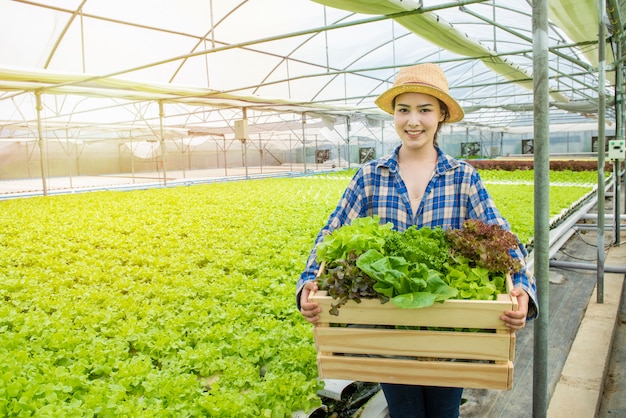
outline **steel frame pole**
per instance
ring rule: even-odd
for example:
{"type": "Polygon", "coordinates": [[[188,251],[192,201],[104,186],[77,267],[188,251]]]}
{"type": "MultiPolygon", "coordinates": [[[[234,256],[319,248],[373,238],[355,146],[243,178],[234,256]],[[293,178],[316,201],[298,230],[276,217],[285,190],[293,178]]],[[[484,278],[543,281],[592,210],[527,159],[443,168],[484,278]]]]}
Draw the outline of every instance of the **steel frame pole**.
{"type": "Polygon", "coordinates": [[[533,407],[533,418],[539,418],[546,417],[549,402],[548,389],[548,338],[549,316],[549,166],[549,77],[548,54],[548,0],[534,0],[533,5],[533,49],[534,129],[534,252],[534,271],[537,278],[537,287],[539,310],[539,314],[534,326],[533,407]]]}
{"type": "Polygon", "coordinates": [[[598,160],[597,164],[598,170],[598,203],[597,207],[598,217],[597,242],[597,303],[603,303],[604,295],[604,263],[605,259],[604,254],[605,212],[605,196],[603,184],[604,184],[605,148],[606,139],[605,136],[605,123],[606,103],[605,90],[606,68],[606,30],[604,19],[606,12],[606,5],[605,0],[597,0],[598,12],[598,24],[599,28],[598,33],[598,81],[598,147],[597,156],[598,160]]]}

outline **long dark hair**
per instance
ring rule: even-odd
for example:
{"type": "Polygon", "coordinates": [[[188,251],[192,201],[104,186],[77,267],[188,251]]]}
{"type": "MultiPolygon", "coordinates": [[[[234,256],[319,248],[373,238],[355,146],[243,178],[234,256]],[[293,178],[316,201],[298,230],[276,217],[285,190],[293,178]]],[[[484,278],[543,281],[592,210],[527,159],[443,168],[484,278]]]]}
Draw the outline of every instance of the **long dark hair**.
{"type": "Polygon", "coordinates": [[[449,118],[450,117],[450,113],[447,105],[442,101],[438,99],[442,113],[444,114],[444,118],[442,122],[439,122],[438,127],[435,133],[433,142],[435,146],[439,146],[437,141],[439,132],[440,132],[441,128],[446,122],[449,118]]]}

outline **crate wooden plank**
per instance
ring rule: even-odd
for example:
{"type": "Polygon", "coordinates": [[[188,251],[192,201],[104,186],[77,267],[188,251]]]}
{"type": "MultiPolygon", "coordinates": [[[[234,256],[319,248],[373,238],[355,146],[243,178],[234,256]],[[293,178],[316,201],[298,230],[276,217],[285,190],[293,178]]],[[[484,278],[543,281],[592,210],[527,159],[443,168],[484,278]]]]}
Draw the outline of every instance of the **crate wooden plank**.
{"type": "Polygon", "coordinates": [[[509,356],[509,360],[512,361],[515,359],[516,336],[515,332],[513,332],[509,330],[508,332],[511,337],[511,343],[509,348],[510,348],[509,356]]]}
{"type": "MultiPolygon", "coordinates": [[[[515,350],[515,334],[499,319],[504,311],[517,309],[517,299],[507,294],[498,295],[497,300],[447,300],[427,308],[409,309],[400,308],[389,302],[383,304],[377,299],[362,299],[360,303],[351,300],[339,308],[339,315],[330,315],[331,304],[336,301],[323,290],[310,295],[310,299],[319,303],[322,311],[314,330],[319,376],[323,379],[341,379],[371,382],[395,383],[508,390],[512,387],[513,365],[515,350]],[[463,328],[478,329],[481,332],[466,332],[458,330],[463,328]],[[429,330],[425,327],[445,328],[445,330],[429,330]],[[422,327],[422,329],[403,329],[403,327],[422,327]]],[[[511,279],[507,276],[507,293],[512,287],[511,279]]]]}
{"type": "Polygon", "coordinates": [[[351,301],[339,308],[339,316],[330,315],[331,304],[336,301],[323,290],[311,295],[310,300],[318,302],[322,310],[319,323],[348,324],[362,324],[441,327],[456,328],[508,329],[499,318],[502,313],[513,308],[513,303],[510,297],[506,300],[487,301],[477,300],[447,300],[442,303],[437,303],[430,307],[414,309],[402,309],[389,302],[383,304],[377,299],[362,299],[360,303],[351,301]]]}
{"type": "Polygon", "coordinates": [[[511,347],[514,343],[514,333],[455,332],[418,330],[407,330],[364,328],[326,327],[316,327],[315,332],[316,347],[319,352],[397,356],[428,357],[456,359],[504,361],[510,361],[511,347]]]}
{"type": "Polygon", "coordinates": [[[317,359],[321,379],[333,379],[337,378],[368,382],[391,383],[490,389],[508,390],[512,389],[513,373],[513,364],[510,360],[502,364],[486,364],[466,362],[421,361],[349,356],[330,356],[319,354],[317,359]]]}

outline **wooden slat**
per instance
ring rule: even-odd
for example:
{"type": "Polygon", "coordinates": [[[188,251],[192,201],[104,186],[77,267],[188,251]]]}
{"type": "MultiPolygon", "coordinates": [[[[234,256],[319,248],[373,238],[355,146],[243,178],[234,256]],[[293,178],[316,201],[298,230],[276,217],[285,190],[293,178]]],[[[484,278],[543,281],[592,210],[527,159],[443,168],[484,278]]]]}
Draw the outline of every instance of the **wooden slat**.
{"type": "MultiPolygon", "coordinates": [[[[364,299],[359,303],[351,301],[339,308],[339,315],[330,315],[331,303],[336,301],[322,291],[311,294],[310,299],[318,302],[323,310],[315,327],[315,341],[318,354],[318,365],[319,377],[323,379],[340,379],[372,382],[395,383],[508,390],[512,386],[515,345],[515,334],[506,327],[500,317],[505,310],[517,309],[518,301],[508,293],[499,295],[496,301],[468,300],[448,300],[427,308],[403,309],[390,303],[383,304],[377,299],[364,299]],[[449,328],[438,331],[396,329],[403,326],[449,328]],[[478,329],[486,332],[464,332],[451,330],[462,328],[478,329]],[[441,361],[437,359],[455,359],[455,361],[441,361]]],[[[507,276],[507,293],[512,287],[511,278],[507,276]]]]}
{"type": "Polygon", "coordinates": [[[489,364],[454,362],[425,361],[403,360],[379,358],[339,356],[329,356],[319,354],[317,359],[319,370],[324,372],[319,375],[323,379],[345,379],[368,382],[410,384],[472,388],[478,388],[508,390],[512,389],[513,371],[512,361],[505,364],[489,364]]]}
{"type": "Polygon", "coordinates": [[[510,275],[507,275],[505,280],[507,292],[506,294],[498,294],[497,296],[498,300],[507,301],[511,301],[512,305],[512,310],[517,310],[518,308],[518,302],[517,297],[513,297],[509,294],[513,288],[513,284],[512,279],[510,275]]]}
{"type": "Polygon", "coordinates": [[[508,329],[499,318],[503,312],[512,308],[511,299],[503,301],[457,300],[448,300],[443,303],[437,303],[430,307],[414,309],[405,309],[399,308],[390,302],[383,304],[377,299],[364,299],[359,303],[351,301],[340,307],[338,316],[330,315],[331,303],[335,300],[323,292],[318,292],[309,299],[319,303],[322,310],[319,323],[348,324],[362,324],[441,327],[460,328],[501,329],[508,329]]]}
{"type": "Polygon", "coordinates": [[[509,360],[513,361],[515,358],[516,337],[516,334],[513,332],[511,332],[510,335],[511,339],[509,356],[509,360]]]}
{"type": "Polygon", "coordinates": [[[318,352],[397,356],[428,357],[456,359],[504,361],[513,360],[509,356],[511,352],[511,333],[504,334],[469,332],[448,332],[413,330],[405,330],[361,328],[327,327],[315,327],[315,340],[318,352]]]}

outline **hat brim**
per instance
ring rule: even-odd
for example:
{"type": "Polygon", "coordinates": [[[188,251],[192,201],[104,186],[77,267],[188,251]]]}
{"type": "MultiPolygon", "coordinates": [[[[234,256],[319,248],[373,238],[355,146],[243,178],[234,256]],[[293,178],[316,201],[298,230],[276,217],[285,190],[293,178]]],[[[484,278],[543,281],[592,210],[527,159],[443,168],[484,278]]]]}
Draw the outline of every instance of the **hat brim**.
{"type": "Polygon", "coordinates": [[[381,94],[375,101],[376,105],[380,107],[384,111],[390,114],[394,114],[393,104],[395,97],[401,94],[410,92],[427,94],[435,97],[444,103],[448,106],[449,116],[445,122],[451,123],[461,121],[464,117],[464,111],[457,101],[447,94],[439,89],[427,85],[417,84],[407,84],[393,87],[381,94]]]}

